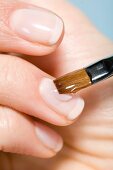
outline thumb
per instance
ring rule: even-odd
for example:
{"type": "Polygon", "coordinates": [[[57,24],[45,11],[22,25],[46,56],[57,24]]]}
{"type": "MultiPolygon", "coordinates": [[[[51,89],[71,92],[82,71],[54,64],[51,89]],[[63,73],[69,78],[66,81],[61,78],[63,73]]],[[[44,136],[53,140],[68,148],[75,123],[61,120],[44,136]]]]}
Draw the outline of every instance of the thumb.
{"type": "Polygon", "coordinates": [[[0,0],[0,51],[5,52],[13,52],[26,54],[31,55],[44,55],[50,53],[56,49],[56,48],[60,43],[62,39],[63,35],[63,23],[62,19],[55,14],[45,9],[26,3],[20,2],[13,0],[0,0]]]}

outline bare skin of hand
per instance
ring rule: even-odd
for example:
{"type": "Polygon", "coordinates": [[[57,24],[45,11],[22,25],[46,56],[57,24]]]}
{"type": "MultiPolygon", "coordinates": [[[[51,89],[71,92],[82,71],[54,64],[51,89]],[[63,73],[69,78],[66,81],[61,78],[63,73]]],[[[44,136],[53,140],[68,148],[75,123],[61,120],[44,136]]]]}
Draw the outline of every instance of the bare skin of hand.
{"type": "MultiPolygon", "coordinates": [[[[61,152],[52,158],[46,159],[42,159],[29,156],[22,156],[9,153],[0,152],[0,170],[38,170],[81,170],[113,170],[113,78],[112,78],[78,93],[84,99],[85,103],[85,108],[79,118],[71,125],[64,127],[56,127],[46,124],[57,131],[62,137],[64,142],[64,146],[61,152]]],[[[20,55],[19,57],[32,63],[45,72],[54,77],[57,77],[62,75],[73,70],[81,68],[90,64],[105,57],[113,55],[113,43],[96,30],[85,16],[76,8],[72,6],[65,1],[61,0],[46,0],[46,4],[44,0],[30,0],[31,3],[38,6],[46,8],[56,13],[63,19],[65,26],[65,33],[64,38],[59,48],[54,52],[48,55],[42,56],[27,56],[30,55],[36,55],[37,51],[33,54],[26,50],[28,52],[18,51],[18,53],[22,53],[27,54],[26,56],[20,55]]],[[[25,115],[21,115],[17,115],[20,121],[21,117],[25,115]]],[[[50,53],[50,51],[54,51],[53,49],[49,50],[45,53],[50,53]]],[[[12,48],[9,52],[17,52],[17,50],[13,51],[12,48]]],[[[15,114],[16,111],[12,111],[12,115],[15,114]]],[[[2,105],[0,110],[3,110],[2,105]]],[[[23,1],[27,3],[27,0],[23,1]]],[[[52,122],[52,124],[57,124],[53,122],[52,122]]],[[[1,50],[4,52],[6,50],[1,50]]]]}

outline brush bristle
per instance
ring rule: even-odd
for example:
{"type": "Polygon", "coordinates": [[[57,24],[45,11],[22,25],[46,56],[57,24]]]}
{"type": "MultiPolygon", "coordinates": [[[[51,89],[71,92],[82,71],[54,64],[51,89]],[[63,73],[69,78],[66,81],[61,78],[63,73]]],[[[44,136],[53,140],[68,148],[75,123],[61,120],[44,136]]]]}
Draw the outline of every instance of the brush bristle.
{"type": "Polygon", "coordinates": [[[81,70],[74,71],[65,75],[54,80],[54,82],[57,88],[59,93],[62,94],[71,93],[75,93],[80,90],[91,85],[92,84],[90,78],[87,73],[85,69],[81,69],[81,70]]]}

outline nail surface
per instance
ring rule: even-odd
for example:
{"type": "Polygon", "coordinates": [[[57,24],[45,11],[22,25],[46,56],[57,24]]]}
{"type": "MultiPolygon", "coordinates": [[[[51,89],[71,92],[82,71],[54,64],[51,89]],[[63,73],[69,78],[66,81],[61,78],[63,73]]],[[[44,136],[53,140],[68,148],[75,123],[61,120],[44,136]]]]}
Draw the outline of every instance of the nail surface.
{"type": "Polygon", "coordinates": [[[14,11],[11,15],[9,19],[9,24],[12,30],[16,33],[22,38],[35,43],[39,43],[51,45],[55,44],[60,38],[62,34],[63,30],[63,22],[60,17],[59,17],[53,13],[45,9],[41,8],[38,8],[34,9],[18,9],[14,11]]]}
{"type": "Polygon", "coordinates": [[[63,141],[61,137],[54,131],[46,126],[43,125],[39,123],[36,123],[36,134],[39,140],[42,142],[45,147],[47,147],[52,150],[56,152],[58,152],[62,149],[63,145],[63,141]]]}
{"type": "Polygon", "coordinates": [[[47,78],[43,79],[42,80],[40,86],[40,93],[44,101],[59,114],[64,115],[67,119],[71,121],[75,119],[79,116],[82,111],[84,107],[84,100],[78,96],[67,95],[63,94],[59,94],[52,80],[51,80],[47,78]]]}

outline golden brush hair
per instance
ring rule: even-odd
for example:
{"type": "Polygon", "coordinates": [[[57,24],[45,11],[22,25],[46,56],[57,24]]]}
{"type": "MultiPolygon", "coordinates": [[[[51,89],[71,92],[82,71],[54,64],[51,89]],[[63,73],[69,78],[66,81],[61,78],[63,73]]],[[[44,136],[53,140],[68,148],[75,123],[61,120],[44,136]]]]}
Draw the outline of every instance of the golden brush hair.
{"type": "Polygon", "coordinates": [[[75,93],[80,90],[91,85],[91,81],[90,78],[87,73],[85,69],[79,69],[81,70],[74,71],[63,76],[54,80],[55,85],[58,90],[59,93],[62,94],[71,93],[75,93]]]}

